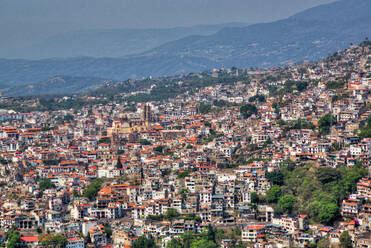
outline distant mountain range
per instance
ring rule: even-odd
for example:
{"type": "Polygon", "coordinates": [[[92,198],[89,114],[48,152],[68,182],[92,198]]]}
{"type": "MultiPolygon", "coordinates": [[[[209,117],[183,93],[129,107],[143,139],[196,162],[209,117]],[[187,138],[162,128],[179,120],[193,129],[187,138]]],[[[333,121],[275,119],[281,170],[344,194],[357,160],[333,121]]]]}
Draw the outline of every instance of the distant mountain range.
{"type": "Polygon", "coordinates": [[[227,23],[216,25],[200,25],[188,27],[179,27],[163,29],[100,29],[73,31],[56,34],[46,38],[41,38],[22,46],[18,45],[16,48],[10,49],[0,47],[0,57],[9,58],[37,59],[54,58],[63,58],[87,56],[94,57],[121,57],[132,54],[141,53],[171,41],[177,40],[192,35],[211,35],[224,28],[229,27],[241,27],[249,25],[245,23],[227,23]]]}
{"type": "MultiPolygon", "coordinates": [[[[0,85],[4,88],[44,81],[56,75],[63,75],[77,77],[107,78],[114,80],[123,80],[129,78],[138,78],[152,76],[164,76],[205,70],[205,69],[234,66],[247,68],[252,67],[267,67],[283,65],[291,61],[296,62],[307,60],[319,60],[334,52],[347,47],[351,43],[358,43],[366,37],[371,37],[371,0],[344,0],[316,7],[302,12],[286,19],[270,23],[256,24],[245,27],[226,27],[213,34],[205,35],[192,35],[173,41],[168,42],[150,50],[133,55],[129,55],[118,58],[101,58],[81,57],[66,59],[20,60],[0,59],[0,85]]],[[[8,89],[4,94],[10,94],[15,88],[8,89]]],[[[50,92],[58,93],[60,88],[56,88],[50,92]]]]}
{"type": "Polygon", "coordinates": [[[193,36],[170,42],[150,51],[145,54],[151,56],[186,56],[206,58],[222,66],[229,67],[233,66],[242,67],[267,67],[281,65],[290,61],[313,60],[318,60],[331,53],[346,47],[352,42],[358,42],[371,35],[371,0],[344,0],[316,7],[297,14],[287,19],[269,23],[257,24],[246,27],[226,28],[214,34],[207,36],[193,36]]]}

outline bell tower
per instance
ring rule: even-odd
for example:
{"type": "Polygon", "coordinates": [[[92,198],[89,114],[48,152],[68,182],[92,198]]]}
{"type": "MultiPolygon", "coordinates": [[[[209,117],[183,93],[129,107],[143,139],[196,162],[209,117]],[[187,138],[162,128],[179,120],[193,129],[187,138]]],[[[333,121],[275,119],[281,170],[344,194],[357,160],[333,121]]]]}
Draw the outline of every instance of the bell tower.
{"type": "Polygon", "coordinates": [[[143,117],[142,118],[146,126],[149,126],[149,122],[150,123],[152,119],[151,112],[151,108],[149,104],[148,103],[144,105],[143,113],[143,117]]]}

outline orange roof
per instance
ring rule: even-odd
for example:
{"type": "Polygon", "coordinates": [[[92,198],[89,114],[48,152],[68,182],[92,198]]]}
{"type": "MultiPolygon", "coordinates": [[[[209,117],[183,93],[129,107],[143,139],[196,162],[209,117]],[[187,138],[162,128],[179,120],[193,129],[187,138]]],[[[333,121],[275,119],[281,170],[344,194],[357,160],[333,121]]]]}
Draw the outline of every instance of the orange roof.
{"type": "Polygon", "coordinates": [[[258,229],[259,230],[264,228],[266,226],[264,225],[251,225],[246,227],[249,229],[258,229]]]}
{"type": "Polygon", "coordinates": [[[77,161],[69,160],[64,160],[66,161],[61,161],[60,164],[61,165],[75,164],[79,164],[78,163],[77,161]]]}
{"type": "Polygon", "coordinates": [[[111,192],[111,188],[107,187],[106,188],[102,188],[99,192],[100,195],[110,195],[112,191],[111,192]]]}
{"type": "Polygon", "coordinates": [[[21,237],[21,240],[25,242],[38,242],[39,241],[37,236],[29,236],[27,237],[21,237]]]}
{"type": "Polygon", "coordinates": [[[353,220],[347,223],[345,221],[344,225],[355,225],[355,221],[353,220]]]}
{"type": "Polygon", "coordinates": [[[357,203],[353,202],[347,202],[343,201],[343,204],[347,205],[356,206],[357,206],[357,203]]]}
{"type": "Polygon", "coordinates": [[[158,130],[163,130],[164,128],[160,125],[156,125],[152,127],[155,129],[158,130]]]}

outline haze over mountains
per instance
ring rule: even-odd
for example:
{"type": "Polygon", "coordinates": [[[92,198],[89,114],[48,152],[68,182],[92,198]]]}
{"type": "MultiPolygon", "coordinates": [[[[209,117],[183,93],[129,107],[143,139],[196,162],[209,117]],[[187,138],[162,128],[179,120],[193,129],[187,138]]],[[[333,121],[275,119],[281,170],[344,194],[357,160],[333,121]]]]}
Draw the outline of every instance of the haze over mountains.
{"type": "MultiPolygon", "coordinates": [[[[86,77],[105,78],[113,80],[123,80],[129,78],[153,77],[200,71],[212,68],[237,66],[242,68],[257,67],[267,67],[283,65],[291,61],[296,62],[307,60],[317,60],[325,57],[329,54],[346,47],[351,43],[358,43],[366,37],[371,37],[371,0],[343,0],[320,6],[304,11],[286,19],[270,23],[256,24],[245,27],[226,27],[214,33],[210,28],[208,35],[192,35],[175,40],[170,40],[180,34],[175,32],[167,38],[161,35],[154,35],[156,41],[151,44],[166,42],[155,48],[150,48],[150,44],[143,40],[142,47],[149,47],[149,51],[134,50],[138,54],[128,55],[118,58],[103,58],[81,57],[65,59],[23,60],[17,59],[0,59],[0,84],[3,88],[39,82],[58,75],[63,75],[71,77],[86,77]]],[[[128,49],[124,48],[120,51],[121,43],[111,49],[102,46],[102,52],[128,54],[128,49]]],[[[8,94],[16,93],[16,88],[9,88],[3,93],[8,94]]],[[[59,90],[56,86],[55,90],[48,89],[48,93],[59,90]]],[[[195,32],[191,34],[199,34],[205,31],[195,32]]]]}
{"type": "Polygon", "coordinates": [[[109,80],[99,78],[89,77],[65,76],[56,76],[37,83],[31,84],[12,87],[7,90],[6,93],[7,96],[21,96],[44,95],[52,95],[56,94],[61,95],[68,95],[72,93],[83,93],[95,90],[100,87],[110,82],[109,80]]]}
{"type": "Polygon", "coordinates": [[[280,65],[290,61],[315,60],[322,58],[329,53],[345,47],[350,43],[360,41],[371,34],[371,0],[344,0],[338,2],[313,8],[295,15],[287,19],[271,23],[257,24],[246,27],[226,28],[212,35],[189,37],[166,44],[147,53],[148,55],[205,57],[223,66],[229,67],[233,66],[244,67],[256,66],[265,67],[280,65]]]}
{"type": "MultiPolygon", "coordinates": [[[[0,58],[27,58],[22,54],[18,53],[18,57],[8,51],[25,50],[24,49],[41,43],[50,37],[83,31],[92,31],[132,29],[166,29],[185,26],[193,26],[203,24],[216,24],[236,22],[251,23],[269,22],[285,18],[301,11],[317,5],[334,1],[333,0],[242,0],[133,0],[43,0],[0,0],[0,58]]],[[[95,56],[91,54],[80,53],[72,56],[95,56]]],[[[35,59],[40,57],[26,57],[35,59]]],[[[69,40],[72,44],[75,40],[69,40]]]]}
{"type": "Polygon", "coordinates": [[[23,45],[19,44],[11,49],[0,48],[0,57],[11,58],[34,59],[80,57],[86,56],[93,57],[121,57],[126,55],[144,52],[171,41],[177,40],[192,35],[211,35],[224,28],[229,27],[240,27],[247,26],[247,23],[227,23],[216,25],[198,25],[190,27],[181,27],[157,29],[91,29],[76,31],[72,31],[55,34],[49,37],[43,38],[41,37],[32,42],[23,45]]]}

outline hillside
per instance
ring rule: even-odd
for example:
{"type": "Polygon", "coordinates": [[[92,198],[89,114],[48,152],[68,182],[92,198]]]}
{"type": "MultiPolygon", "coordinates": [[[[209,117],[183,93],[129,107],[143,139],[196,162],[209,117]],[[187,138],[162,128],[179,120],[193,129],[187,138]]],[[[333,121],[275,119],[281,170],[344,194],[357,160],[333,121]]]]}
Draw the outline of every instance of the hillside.
{"type": "Polygon", "coordinates": [[[271,23],[257,24],[242,28],[225,28],[214,34],[206,36],[191,36],[168,43],[144,53],[118,58],[97,58],[81,57],[68,59],[22,60],[0,60],[0,84],[2,88],[12,86],[40,82],[56,75],[107,78],[114,80],[123,80],[129,78],[138,78],[147,77],[151,75],[155,77],[200,71],[207,69],[234,66],[247,68],[252,67],[268,67],[286,64],[291,61],[298,62],[305,60],[318,60],[325,57],[329,54],[349,46],[350,43],[358,43],[366,37],[371,37],[371,16],[368,12],[371,8],[371,0],[344,0],[313,8],[300,13],[287,19],[271,23]]]}
{"type": "Polygon", "coordinates": [[[16,86],[6,89],[2,94],[9,96],[18,96],[41,95],[54,94],[57,92],[61,94],[82,93],[87,91],[96,89],[104,85],[110,81],[108,80],[98,78],[88,77],[81,77],[61,76],[57,76],[41,82],[40,83],[30,84],[26,86],[16,86]]]}
{"type": "Polygon", "coordinates": [[[155,56],[148,57],[146,56],[136,56],[138,57],[118,58],[104,58],[98,59],[86,57],[67,59],[51,59],[31,61],[25,60],[14,60],[0,59],[0,88],[6,88],[29,84],[46,80],[57,75],[62,75],[74,77],[89,77],[106,78],[116,80],[131,78],[138,78],[147,77],[151,75],[155,77],[179,74],[192,71],[198,71],[207,69],[207,65],[214,65],[211,67],[217,67],[217,64],[205,58],[198,58],[155,56]]]}

